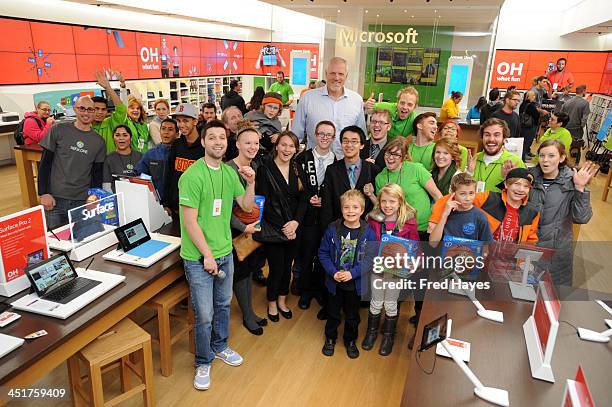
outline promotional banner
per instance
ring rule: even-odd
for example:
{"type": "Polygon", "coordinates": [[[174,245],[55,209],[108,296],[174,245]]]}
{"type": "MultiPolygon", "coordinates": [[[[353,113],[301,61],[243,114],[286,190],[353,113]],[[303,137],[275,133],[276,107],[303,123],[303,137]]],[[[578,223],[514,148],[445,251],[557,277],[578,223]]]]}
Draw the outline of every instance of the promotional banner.
{"type": "Polygon", "coordinates": [[[572,92],[577,85],[586,84],[588,92],[605,92],[606,85],[602,83],[610,53],[606,52],[556,51],[539,51],[498,49],[495,53],[491,76],[490,88],[498,87],[503,90],[514,84],[519,89],[530,89],[532,79],[542,75],[548,76],[551,83],[559,89],[573,80],[572,92]],[[566,62],[562,70],[558,72],[557,61],[561,58],[565,58],[566,62]]]}
{"type": "Polygon", "coordinates": [[[49,258],[49,250],[45,236],[46,234],[46,226],[43,208],[42,206],[38,206],[0,218],[0,283],[8,283],[24,275],[24,270],[27,266],[49,258]]]}
{"type": "Polygon", "coordinates": [[[289,71],[290,55],[292,51],[309,51],[311,56],[311,77],[318,77],[319,50],[318,44],[251,42],[224,39],[202,38],[164,34],[39,22],[6,18],[0,18],[0,57],[4,61],[0,66],[0,84],[26,84],[95,81],[94,73],[103,67],[122,72],[125,79],[145,79],[224,75],[273,75],[279,70],[289,71]]]}

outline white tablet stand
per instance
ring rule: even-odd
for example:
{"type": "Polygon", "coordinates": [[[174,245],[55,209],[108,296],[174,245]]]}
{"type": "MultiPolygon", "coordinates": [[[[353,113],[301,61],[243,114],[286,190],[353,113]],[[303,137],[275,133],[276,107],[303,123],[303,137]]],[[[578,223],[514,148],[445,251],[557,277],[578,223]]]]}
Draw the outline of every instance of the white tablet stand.
{"type": "Polygon", "coordinates": [[[598,332],[591,330],[583,328],[578,328],[578,333],[579,337],[583,340],[595,342],[606,343],[610,341],[610,337],[612,337],[612,319],[606,319],[605,322],[611,328],[602,332],[598,332]]]}
{"type": "MultiPolygon", "coordinates": [[[[474,290],[466,290],[460,289],[461,292],[470,299],[476,308],[477,309],[477,313],[480,317],[491,320],[496,322],[503,323],[503,312],[485,309],[483,305],[475,298],[475,294],[474,290]]],[[[461,281],[454,273],[451,275],[453,279],[461,281]]]]}
{"type": "Polygon", "coordinates": [[[146,185],[116,180],[115,185],[117,193],[123,192],[124,196],[124,201],[129,204],[124,205],[125,223],[126,224],[142,217],[142,219],[148,231],[153,232],[158,230],[163,226],[172,222],[172,218],[166,213],[164,209],[146,185]]]}
{"type": "Polygon", "coordinates": [[[611,308],[606,304],[602,301],[600,300],[596,300],[596,304],[597,303],[605,310],[612,315],[612,308],[611,308]]]}
{"type": "Polygon", "coordinates": [[[522,278],[522,282],[516,282],[510,281],[508,282],[511,292],[513,298],[534,302],[536,298],[536,292],[532,285],[528,283],[528,276],[530,271],[533,271],[534,268],[532,264],[533,261],[537,261],[542,257],[542,252],[523,249],[519,249],[514,257],[517,259],[524,259],[522,278]]]}
{"type": "MultiPolygon", "coordinates": [[[[508,407],[509,405],[509,401],[508,392],[504,390],[491,387],[485,387],[482,383],[462,359],[458,356],[445,339],[441,344],[449,355],[452,357],[455,362],[472,383],[474,386],[474,394],[478,397],[493,404],[508,407]]],[[[449,318],[447,325],[447,338],[450,337],[452,322],[449,318]]]]}
{"type": "MultiPolygon", "coordinates": [[[[451,285],[448,290],[449,293],[457,295],[461,295],[470,297],[470,295],[475,295],[473,287],[471,290],[465,290],[460,288],[456,288],[452,285],[451,285]]],[[[454,281],[458,283],[462,281],[454,272],[450,274],[450,278],[454,281]]]]}

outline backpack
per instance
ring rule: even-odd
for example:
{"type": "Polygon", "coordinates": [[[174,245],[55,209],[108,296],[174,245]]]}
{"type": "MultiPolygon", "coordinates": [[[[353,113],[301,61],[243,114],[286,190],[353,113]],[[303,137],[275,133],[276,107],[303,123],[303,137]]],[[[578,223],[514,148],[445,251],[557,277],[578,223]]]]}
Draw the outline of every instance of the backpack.
{"type": "MultiPolygon", "coordinates": [[[[14,132],[14,138],[17,145],[25,145],[25,139],[23,135],[23,131],[24,125],[25,120],[29,119],[32,117],[29,117],[22,119],[17,126],[14,132]]],[[[35,121],[41,130],[43,129],[44,125],[44,123],[41,127],[41,123],[37,120],[35,120],[35,121]]]]}

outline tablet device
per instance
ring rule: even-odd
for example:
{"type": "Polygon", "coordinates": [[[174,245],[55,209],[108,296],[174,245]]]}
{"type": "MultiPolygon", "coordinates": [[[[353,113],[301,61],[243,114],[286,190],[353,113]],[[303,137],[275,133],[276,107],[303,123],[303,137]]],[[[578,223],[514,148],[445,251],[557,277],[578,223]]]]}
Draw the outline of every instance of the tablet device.
{"type": "Polygon", "coordinates": [[[119,246],[126,252],[152,239],[151,238],[142,219],[140,218],[123,226],[117,227],[114,231],[119,242],[119,246]]]}
{"type": "Polygon", "coordinates": [[[419,351],[423,351],[429,348],[446,339],[447,325],[448,314],[444,314],[444,315],[426,325],[423,330],[422,339],[420,345],[419,351]]]}

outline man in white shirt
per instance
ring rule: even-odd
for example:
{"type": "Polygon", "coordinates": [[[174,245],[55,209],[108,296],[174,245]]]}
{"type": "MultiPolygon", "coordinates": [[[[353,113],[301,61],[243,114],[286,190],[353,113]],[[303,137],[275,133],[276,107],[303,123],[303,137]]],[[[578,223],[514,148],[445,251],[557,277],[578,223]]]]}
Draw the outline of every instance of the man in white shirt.
{"type": "Polygon", "coordinates": [[[344,158],[339,139],[339,131],[351,125],[359,126],[367,134],[362,98],[359,94],[344,87],[347,77],[348,67],[345,59],[338,57],[333,57],[326,69],[326,86],[306,92],[300,100],[296,110],[291,129],[301,140],[307,139],[307,148],[313,148],[316,144],[315,128],[318,123],[325,120],[331,121],[335,125],[336,136],[332,145],[332,150],[338,159],[344,158]]]}

